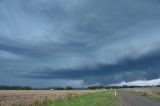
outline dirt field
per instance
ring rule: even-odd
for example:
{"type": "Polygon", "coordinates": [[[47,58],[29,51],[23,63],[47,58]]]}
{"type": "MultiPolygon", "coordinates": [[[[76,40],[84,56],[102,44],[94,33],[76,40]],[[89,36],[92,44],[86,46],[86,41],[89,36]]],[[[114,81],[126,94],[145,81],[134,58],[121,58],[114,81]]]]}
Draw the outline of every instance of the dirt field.
{"type": "Polygon", "coordinates": [[[21,102],[25,103],[29,103],[33,102],[37,100],[41,100],[41,101],[45,100],[46,97],[50,99],[54,100],[58,98],[62,98],[62,99],[69,94],[78,94],[76,95],[88,93],[94,93],[98,91],[96,90],[77,90],[65,91],[67,90],[60,91],[52,90],[54,91],[48,90],[0,90],[0,106],[9,106],[15,104],[20,104],[21,102]]]}

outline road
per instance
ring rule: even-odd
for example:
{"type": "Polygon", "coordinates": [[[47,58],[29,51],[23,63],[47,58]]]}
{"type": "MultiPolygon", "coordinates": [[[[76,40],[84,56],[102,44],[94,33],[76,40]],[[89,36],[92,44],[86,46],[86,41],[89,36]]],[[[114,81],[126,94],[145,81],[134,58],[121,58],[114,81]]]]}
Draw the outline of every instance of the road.
{"type": "Polygon", "coordinates": [[[135,95],[135,94],[123,91],[119,91],[119,95],[121,100],[121,102],[120,106],[160,106],[160,101],[151,99],[141,96],[135,95]]]}

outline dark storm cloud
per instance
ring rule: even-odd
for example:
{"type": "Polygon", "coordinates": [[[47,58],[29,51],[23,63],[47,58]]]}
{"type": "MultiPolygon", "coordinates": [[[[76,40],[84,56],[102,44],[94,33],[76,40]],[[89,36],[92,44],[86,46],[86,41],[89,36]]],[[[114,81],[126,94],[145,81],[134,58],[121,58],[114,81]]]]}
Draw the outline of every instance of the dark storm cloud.
{"type": "Polygon", "coordinates": [[[76,70],[59,70],[54,72],[51,68],[47,68],[36,71],[24,76],[25,77],[27,77],[35,79],[57,79],[61,78],[73,80],[82,79],[86,82],[84,83],[93,82],[91,83],[96,82],[98,81],[104,84],[109,84],[113,82],[129,81],[140,79],[145,79],[145,78],[149,79],[153,79],[158,77],[160,76],[159,71],[160,65],[159,67],[160,61],[160,53],[159,51],[155,53],[154,53],[151,55],[147,55],[140,58],[136,60],[125,59],[117,64],[109,65],[100,65],[96,68],[94,69],[90,69],[84,68],[76,70]],[[116,76],[118,74],[121,76],[116,76]],[[118,77],[118,81],[117,79],[116,77],[118,77]]]}
{"type": "Polygon", "coordinates": [[[38,87],[40,79],[49,84],[56,81],[62,85],[64,80],[67,79],[69,84],[73,83],[72,85],[77,84],[73,80],[78,81],[78,84],[90,84],[95,83],[108,84],[110,83],[124,80],[129,81],[140,79],[146,79],[159,78],[158,70],[159,68],[159,58],[160,30],[160,4],[159,0],[100,0],[102,1],[94,0],[43,0],[16,0],[12,1],[8,0],[0,0],[0,75],[0,80],[5,83],[5,78],[1,76],[10,76],[10,80],[16,78],[15,82],[10,81],[6,81],[9,84],[15,84],[19,80],[23,81],[27,84],[33,85],[37,83],[38,87]],[[27,78],[35,83],[27,83],[27,78]],[[14,71],[13,75],[9,74],[14,71]]]}

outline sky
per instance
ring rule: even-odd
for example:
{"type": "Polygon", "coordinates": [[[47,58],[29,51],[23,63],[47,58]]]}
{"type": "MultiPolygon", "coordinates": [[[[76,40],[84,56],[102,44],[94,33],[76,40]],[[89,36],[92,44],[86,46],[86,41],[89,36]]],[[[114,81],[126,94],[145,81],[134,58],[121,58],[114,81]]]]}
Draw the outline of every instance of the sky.
{"type": "Polygon", "coordinates": [[[0,0],[0,85],[17,85],[37,87],[60,86],[62,87],[67,86],[79,87],[91,85],[100,85],[121,84],[124,82],[132,82],[139,81],[139,84],[147,84],[151,82],[155,84],[159,83],[160,73],[160,4],[160,0],[0,0]]]}

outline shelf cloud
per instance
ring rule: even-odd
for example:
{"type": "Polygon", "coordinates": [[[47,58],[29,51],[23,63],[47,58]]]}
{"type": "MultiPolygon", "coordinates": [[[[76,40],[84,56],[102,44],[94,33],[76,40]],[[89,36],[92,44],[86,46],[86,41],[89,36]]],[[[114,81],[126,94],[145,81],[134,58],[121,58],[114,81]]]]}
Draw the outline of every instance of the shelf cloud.
{"type": "Polygon", "coordinates": [[[0,84],[17,85],[26,85],[38,87],[49,86],[64,86],[68,85],[77,86],[90,85],[94,84],[107,85],[124,81],[128,82],[138,80],[150,80],[160,78],[159,70],[160,62],[160,29],[160,4],[159,0],[102,0],[101,1],[95,0],[44,0],[16,0],[12,1],[8,0],[0,0],[0,76],[0,84]],[[44,81],[44,84],[40,83],[44,81]]]}

